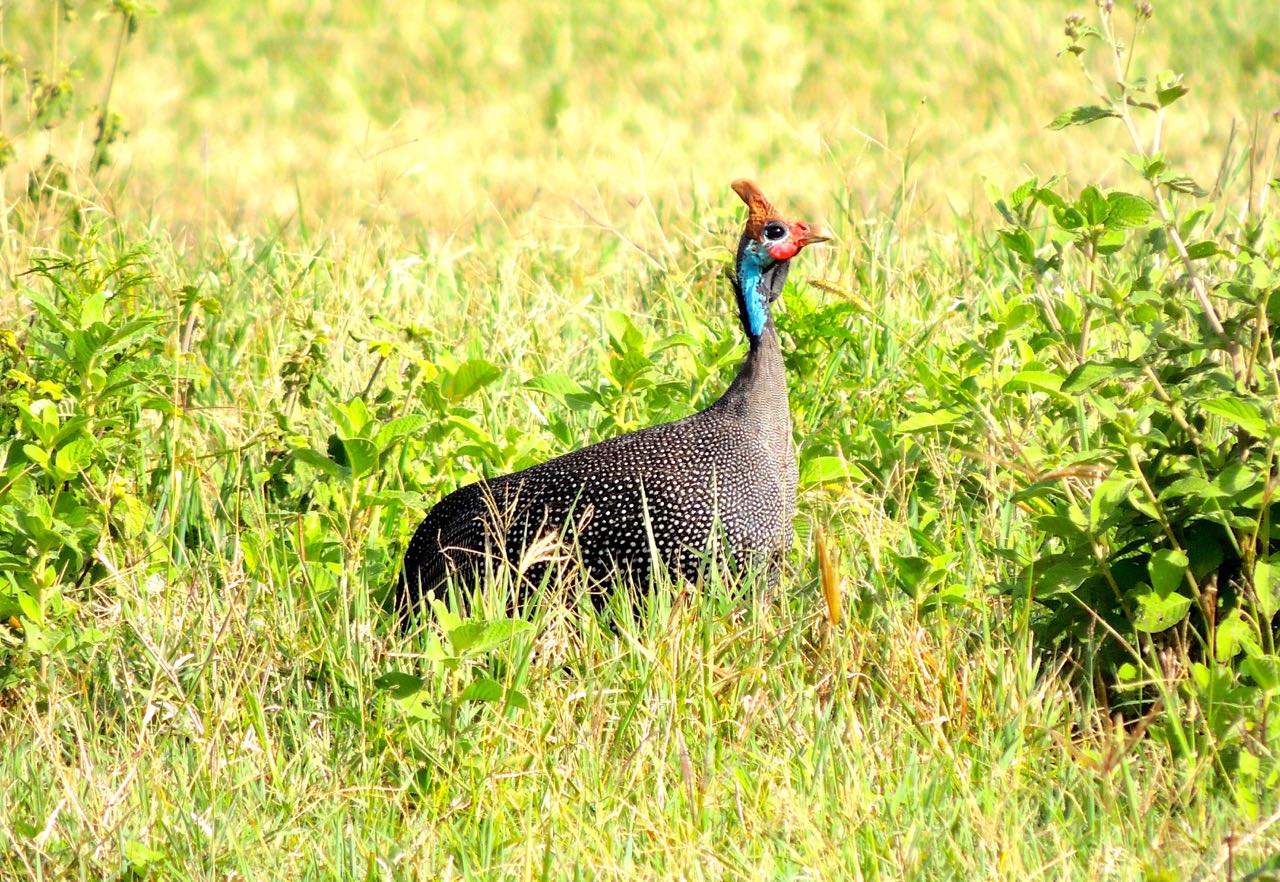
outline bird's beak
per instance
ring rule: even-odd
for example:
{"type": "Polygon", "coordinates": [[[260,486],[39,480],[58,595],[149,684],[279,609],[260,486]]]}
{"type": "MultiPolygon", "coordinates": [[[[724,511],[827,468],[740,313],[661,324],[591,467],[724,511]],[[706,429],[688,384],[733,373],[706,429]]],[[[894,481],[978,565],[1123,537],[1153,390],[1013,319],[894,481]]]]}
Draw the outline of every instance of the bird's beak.
{"type": "Polygon", "coordinates": [[[798,222],[792,225],[793,231],[796,235],[795,242],[801,248],[810,245],[833,240],[833,233],[825,227],[814,228],[803,222],[798,222]]]}

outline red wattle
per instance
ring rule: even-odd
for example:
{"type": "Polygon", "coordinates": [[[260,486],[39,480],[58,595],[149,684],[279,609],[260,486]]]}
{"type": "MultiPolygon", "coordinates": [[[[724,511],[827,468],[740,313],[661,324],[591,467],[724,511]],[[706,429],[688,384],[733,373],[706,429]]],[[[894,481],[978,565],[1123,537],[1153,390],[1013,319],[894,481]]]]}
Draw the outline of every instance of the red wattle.
{"type": "Polygon", "coordinates": [[[777,260],[790,260],[801,248],[792,241],[787,241],[773,246],[768,249],[770,255],[777,260]]]}

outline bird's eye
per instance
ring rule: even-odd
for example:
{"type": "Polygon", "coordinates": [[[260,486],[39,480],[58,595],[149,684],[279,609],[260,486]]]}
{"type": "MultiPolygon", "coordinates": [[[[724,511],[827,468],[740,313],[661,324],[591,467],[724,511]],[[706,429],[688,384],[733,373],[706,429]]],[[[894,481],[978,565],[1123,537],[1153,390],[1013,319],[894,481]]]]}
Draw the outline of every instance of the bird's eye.
{"type": "Polygon", "coordinates": [[[788,232],[786,226],[778,222],[770,222],[764,228],[764,234],[767,240],[778,240],[784,238],[788,232]]]}

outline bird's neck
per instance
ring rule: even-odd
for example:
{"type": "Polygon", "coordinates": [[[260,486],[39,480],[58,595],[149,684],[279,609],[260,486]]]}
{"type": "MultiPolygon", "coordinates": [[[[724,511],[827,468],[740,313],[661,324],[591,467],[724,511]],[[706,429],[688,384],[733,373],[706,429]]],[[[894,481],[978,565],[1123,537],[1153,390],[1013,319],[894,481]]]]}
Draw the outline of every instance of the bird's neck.
{"type": "Polygon", "coordinates": [[[770,315],[761,333],[750,337],[750,348],[734,380],[713,407],[734,417],[754,429],[780,462],[792,461],[793,455],[791,440],[792,430],[785,365],[778,335],[770,315]]]}

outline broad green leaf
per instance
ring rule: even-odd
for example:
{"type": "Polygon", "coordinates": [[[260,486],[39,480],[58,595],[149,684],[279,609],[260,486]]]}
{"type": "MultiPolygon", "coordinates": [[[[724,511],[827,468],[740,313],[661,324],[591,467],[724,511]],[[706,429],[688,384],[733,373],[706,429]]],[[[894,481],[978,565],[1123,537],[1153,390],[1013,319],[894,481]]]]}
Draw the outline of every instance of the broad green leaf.
{"type": "Polygon", "coordinates": [[[132,871],[131,875],[137,875],[141,873],[143,877],[149,876],[148,868],[165,860],[165,854],[154,849],[137,840],[127,839],[123,846],[123,854],[132,871]]]}
{"type": "Polygon", "coordinates": [[[850,480],[866,480],[867,474],[855,464],[836,456],[818,456],[806,458],[800,467],[800,486],[806,487],[850,480]]]}
{"type": "Polygon", "coordinates": [[[1097,225],[1102,224],[1107,220],[1109,205],[1106,199],[1096,187],[1090,186],[1084,189],[1076,201],[1076,208],[1084,218],[1089,225],[1097,225]]]}
{"type": "Polygon", "coordinates": [[[1235,608],[1218,622],[1215,632],[1215,658],[1221,662],[1226,662],[1234,658],[1243,650],[1252,658],[1262,655],[1253,626],[1244,618],[1241,609],[1235,608]]]}
{"type": "Polygon", "coordinates": [[[459,701],[499,702],[503,697],[503,689],[500,683],[490,678],[484,677],[479,677],[468,685],[459,697],[459,701]]]}
{"type": "Polygon", "coordinates": [[[48,467],[50,457],[47,451],[35,444],[27,443],[22,445],[22,450],[29,460],[43,467],[48,467]]]}
{"type": "Polygon", "coordinates": [[[76,474],[91,461],[95,446],[93,439],[81,436],[71,441],[59,449],[55,458],[55,465],[58,472],[64,477],[70,477],[76,474]]]}
{"type": "Polygon", "coordinates": [[[369,473],[376,466],[379,452],[373,441],[362,438],[353,438],[342,441],[351,471],[352,477],[360,477],[369,473]]]}
{"type": "Polygon", "coordinates": [[[1258,560],[1255,565],[1253,582],[1259,609],[1265,619],[1272,619],[1280,610],[1280,569],[1269,558],[1258,560]]]}
{"type": "Polygon", "coordinates": [[[37,601],[24,591],[17,591],[17,601],[20,609],[25,617],[31,622],[38,624],[43,624],[44,618],[43,613],[37,601]]]}
{"type": "Polygon", "coordinates": [[[1160,594],[1169,594],[1177,590],[1183,582],[1188,562],[1187,556],[1182,550],[1162,549],[1155,552],[1148,561],[1148,570],[1153,588],[1160,594]]]}
{"type": "Polygon", "coordinates": [[[897,425],[894,430],[898,433],[909,433],[951,424],[963,419],[961,415],[949,410],[940,410],[936,411],[915,414],[897,425]]]}
{"type": "Polygon", "coordinates": [[[1241,664],[1241,671],[1254,680],[1259,687],[1267,691],[1273,691],[1280,690],[1280,658],[1275,655],[1261,655],[1248,658],[1241,664]]]}
{"type": "Polygon", "coordinates": [[[106,296],[104,291],[98,291],[83,300],[81,305],[80,328],[87,329],[104,320],[106,296]]]}
{"type": "Polygon", "coordinates": [[[522,710],[528,710],[531,706],[527,696],[523,693],[515,689],[509,689],[506,691],[505,702],[506,706],[516,708],[522,710]]]}
{"type": "Polygon", "coordinates": [[[1086,362],[1079,365],[1068,375],[1061,388],[1064,393],[1073,393],[1092,388],[1106,381],[1120,377],[1136,376],[1141,370],[1135,365],[1117,360],[1107,362],[1086,362]]]}
{"type": "Polygon", "coordinates": [[[375,687],[389,692],[394,699],[403,700],[412,696],[422,690],[425,682],[420,678],[403,672],[393,670],[385,673],[374,680],[375,687]]]}
{"type": "Polygon", "coordinates": [[[1058,130],[1075,125],[1087,125],[1099,120],[1119,116],[1117,112],[1109,108],[1096,105],[1086,105],[1077,107],[1058,115],[1050,124],[1051,129],[1058,130]]]}
{"type": "Polygon", "coordinates": [[[1176,593],[1162,593],[1148,585],[1141,585],[1128,593],[1128,597],[1135,603],[1134,628],[1145,633],[1154,633],[1166,630],[1181,621],[1191,606],[1192,598],[1176,593]]]}
{"type": "Polygon", "coordinates": [[[1154,209],[1153,203],[1139,196],[1121,192],[1112,192],[1106,196],[1109,207],[1107,218],[1107,226],[1115,228],[1139,226],[1145,223],[1150,217],[1154,209]]]}
{"type": "Polygon", "coordinates": [[[463,363],[455,370],[446,376],[441,385],[441,392],[448,401],[458,402],[499,378],[502,373],[501,369],[484,359],[472,359],[463,363]]]}
{"type": "Polygon", "coordinates": [[[568,395],[578,395],[585,394],[586,390],[571,376],[562,372],[547,372],[532,378],[523,385],[527,388],[546,393],[561,401],[565,400],[568,395]]]}
{"type": "Polygon", "coordinates": [[[1267,424],[1259,408],[1250,402],[1237,397],[1229,397],[1226,396],[1200,402],[1200,407],[1204,410],[1222,417],[1231,423],[1238,426],[1258,438],[1265,438],[1267,434],[1267,424]]]}
{"type": "Polygon", "coordinates": [[[933,569],[931,562],[923,557],[915,556],[907,556],[892,554],[896,564],[897,575],[905,592],[913,599],[919,599],[922,589],[933,569]]]}
{"type": "Polygon", "coordinates": [[[368,423],[370,418],[367,407],[362,398],[357,397],[352,399],[344,405],[339,405],[334,408],[335,421],[339,423],[343,436],[348,438],[357,436],[368,423]]]}
{"type": "Polygon", "coordinates": [[[1052,556],[1039,561],[1035,564],[1034,583],[1034,592],[1037,598],[1043,598],[1064,592],[1073,592],[1087,579],[1094,575],[1096,569],[1092,563],[1082,558],[1052,556]]]}
{"type": "Polygon", "coordinates": [[[1013,190],[1009,197],[1010,204],[1015,208],[1020,207],[1035,190],[1038,186],[1038,178],[1032,178],[1013,190]]]}
{"type": "Polygon", "coordinates": [[[317,469],[333,477],[340,477],[343,473],[343,467],[327,456],[311,448],[295,448],[292,452],[293,457],[298,461],[317,469]]]}
{"type": "Polygon", "coordinates": [[[1035,389],[1066,399],[1060,391],[1064,381],[1064,377],[1056,373],[1040,370],[1025,370],[1015,373],[1005,384],[1003,389],[1007,390],[1025,388],[1035,389]]]}
{"type": "Polygon", "coordinates": [[[624,312],[615,309],[609,311],[604,320],[606,330],[619,351],[628,352],[632,351],[644,353],[644,336],[636,327],[629,316],[624,312]]]}
{"type": "Polygon", "coordinates": [[[489,621],[468,622],[448,631],[448,638],[455,651],[460,654],[467,653],[482,653],[508,642],[531,627],[529,623],[518,619],[501,619],[489,621]]]}
{"type": "Polygon", "coordinates": [[[1117,473],[1108,477],[1094,490],[1090,502],[1089,523],[1090,531],[1097,534],[1107,520],[1127,497],[1135,482],[1134,478],[1126,478],[1123,473],[1117,473]]]}
{"type": "Polygon", "coordinates": [[[1157,75],[1155,94],[1157,101],[1162,108],[1172,104],[1188,92],[1189,88],[1183,83],[1183,75],[1166,70],[1157,75]]]}
{"type": "Polygon", "coordinates": [[[423,414],[409,414],[393,419],[382,425],[377,435],[377,445],[380,450],[385,449],[393,442],[402,437],[419,433],[427,428],[431,423],[431,419],[423,414]]]}
{"type": "Polygon", "coordinates": [[[1190,497],[1203,502],[1221,498],[1226,495],[1220,488],[1216,487],[1200,475],[1188,475],[1174,481],[1159,493],[1159,499],[1163,502],[1167,500],[1190,497]]]}
{"type": "Polygon", "coordinates": [[[1026,230],[1019,228],[1001,230],[999,234],[1007,249],[1028,264],[1034,265],[1036,259],[1034,242],[1026,230]]]}
{"type": "Polygon", "coordinates": [[[1192,260],[1202,259],[1217,254],[1219,250],[1217,243],[1209,240],[1204,240],[1187,246],[1187,251],[1188,257],[1192,260]]]}
{"type": "Polygon", "coordinates": [[[433,597],[431,601],[431,606],[436,616],[436,620],[442,630],[447,634],[460,627],[462,623],[458,614],[451,610],[440,600],[433,597]]]}

